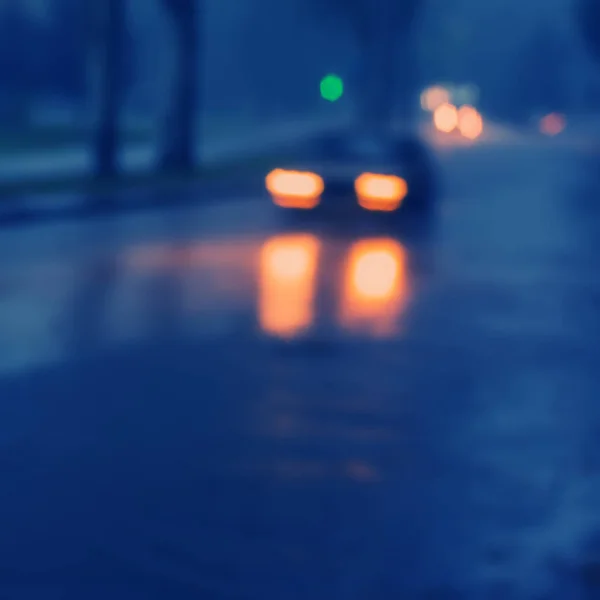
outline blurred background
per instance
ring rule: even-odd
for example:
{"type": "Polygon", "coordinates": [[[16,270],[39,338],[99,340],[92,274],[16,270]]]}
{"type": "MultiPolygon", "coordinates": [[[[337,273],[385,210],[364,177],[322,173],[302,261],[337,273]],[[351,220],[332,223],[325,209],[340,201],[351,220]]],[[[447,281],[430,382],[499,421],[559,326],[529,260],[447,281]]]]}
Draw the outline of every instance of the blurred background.
{"type": "Polygon", "coordinates": [[[149,170],[192,167],[200,159],[239,155],[246,140],[246,154],[262,150],[260,142],[306,123],[351,119],[366,101],[380,103],[372,110],[381,111],[386,101],[401,118],[418,116],[419,94],[434,83],[469,90],[462,103],[476,103],[486,118],[504,125],[522,125],[551,112],[567,113],[574,124],[593,122],[598,103],[600,72],[595,63],[597,35],[584,11],[594,11],[581,0],[554,0],[533,4],[514,0],[481,3],[474,0],[405,0],[385,24],[394,31],[394,48],[376,72],[366,55],[378,52],[372,41],[379,25],[367,27],[360,1],[277,2],[273,0],[217,0],[190,1],[130,0],[126,2],[59,0],[3,0],[0,6],[0,80],[0,178],[15,179],[38,176],[110,173],[120,170],[149,170]],[[344,82],[344,95],[332,103],[318,93],[321,79],[333,73],[344,82]],[[388,88],[383,101],[369,94],[365,71],[388,88]]]}
{"type": "Polygon", "coordinates": [[[0,0],[0,599],[5,600],[194,600],[201,599],[354,600],[598,600],[600,595],[600,387],[598,342],[600,335],[600,0],[0,0]],[[288,219],[264,187],[271,167],[286,168],[315,149],[308,142],[336,131],[351,146],[368,129],[408,142],[399,169],[411,182],[434,183],[427,219],[393,220],[374,221],[353,190],[339,203],[355,217],[288,219]]]}

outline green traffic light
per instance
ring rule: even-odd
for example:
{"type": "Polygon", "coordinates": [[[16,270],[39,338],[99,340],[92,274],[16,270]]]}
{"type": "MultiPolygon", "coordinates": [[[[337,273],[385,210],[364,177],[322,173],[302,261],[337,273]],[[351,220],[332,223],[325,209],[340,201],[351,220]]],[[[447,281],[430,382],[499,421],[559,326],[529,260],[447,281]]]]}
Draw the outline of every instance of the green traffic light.
{"type": "Polygon", "coordinates": [[[344,85],[342,80],[339,76],[332,74],[328,74],[320,81],[320,92],[322,98],[330,102],[334,102],[340,99],[344,92],[344,85]]]}

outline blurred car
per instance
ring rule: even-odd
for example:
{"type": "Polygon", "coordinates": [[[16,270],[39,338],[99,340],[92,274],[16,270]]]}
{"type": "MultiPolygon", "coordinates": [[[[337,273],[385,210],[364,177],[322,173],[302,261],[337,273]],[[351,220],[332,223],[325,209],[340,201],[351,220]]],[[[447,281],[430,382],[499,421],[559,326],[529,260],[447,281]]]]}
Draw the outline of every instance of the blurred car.
{"type": "Polygon", "coordinates": [[[309,211],[318,214],[334,214],[358,212],[384,213],[391,217],[408,213],[425,213],[431,211],[436,195],[436,182],[434,161],[424,143],[416,137],[404,136],[400,138],[335,135],[321,138],[312,144],[306,153],[308,158],[283,161],[268,173],[265,182],[266,188],[274,204],[290,214],[309,211]]]}

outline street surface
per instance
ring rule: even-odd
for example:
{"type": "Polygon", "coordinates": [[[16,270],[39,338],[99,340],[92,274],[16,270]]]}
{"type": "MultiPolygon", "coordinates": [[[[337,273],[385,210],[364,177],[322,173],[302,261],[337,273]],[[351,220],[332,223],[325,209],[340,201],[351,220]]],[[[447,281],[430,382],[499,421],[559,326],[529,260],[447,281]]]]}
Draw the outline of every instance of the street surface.
{"type": "Polygon", "coordinates": [[[286,229],[256,189],[236,199],[173,211],[0,229],[0,596],[2,600],[198,599],[488,599],[567,600],[600,598],[600,352],[600,208],[597,191],[574,150],[554,145],[502,145],[440,152],[445,184],[438,219],[431,231],[404,235],[318,228],[286,229]]]}

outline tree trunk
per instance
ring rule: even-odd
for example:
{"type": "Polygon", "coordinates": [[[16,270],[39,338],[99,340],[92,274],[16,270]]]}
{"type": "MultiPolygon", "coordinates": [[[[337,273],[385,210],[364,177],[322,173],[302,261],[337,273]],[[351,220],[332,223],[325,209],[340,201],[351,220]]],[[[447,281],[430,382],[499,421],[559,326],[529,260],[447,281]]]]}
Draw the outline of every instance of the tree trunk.
{"type": "Polygon", "coordinates": [[[396,59],[398,27],[389,9],[390,2],[383,2],[381,16],[381,33],[378,40],[377,70],[379,74],[377,112],[381,129],[383,133],[390,129],[392,123],[395,104],[395,96],[397,80],[397,63],[396,59]]]}
{"type": "Polygon", "coordinates": [[[418,69],[415,39],[411,32],[400,33],[395,49],[393,71],[395,75],[392,94],[396,104],[392,108],[392,117],[397,118],[404,124],[409,127],[413,124],[416,118],[418,105],[418,69]]]}
{"type": "Polygon", "coordinates": [[[363,40],[363,48],[360,78],[361,83],[358,101],[359,109],[359,118],[363,127],[369,134],[379,136],[389,135],[397,108],[400,115],[410,120],[411,84],[415,70],[414,57],[410,52],[409,28],[400,26],[390,2],[383,2],[378,12],[373,15],[374,21],[369,32],[369,37],[363,40]],[[403,59],[400,65],[398,60],[399,52],[403,59]]]}
{"type": "Polygon", "coordinates": [[[168,12],[175,32],[174,65],[174,75],[164,122],[163,143],[160,160],[162,168],[166,170],[192,170],[196,163],[196,147],[197,115],[200,92],[198,81],[200,41],[199,36],[200,25],[198,0],[191,0],[187,2],[175,4],[171,3],[167,4],[168,12]]]}
{"type": "Polygon", "coordinates": [[[125,12],[126,8],[124,0],[100,0],[101,6],[98,15],[100,22],[98,43],[99,47],[98,57],[99,61],[99,115],[94,150],[96,175],[100,177],[111,176],[118,172],[119,114],[122,101],[123,85],[120,68],[122,61],[124,48],[125,12]]]}

